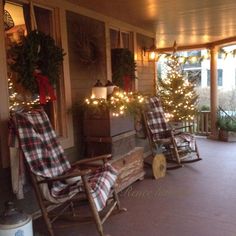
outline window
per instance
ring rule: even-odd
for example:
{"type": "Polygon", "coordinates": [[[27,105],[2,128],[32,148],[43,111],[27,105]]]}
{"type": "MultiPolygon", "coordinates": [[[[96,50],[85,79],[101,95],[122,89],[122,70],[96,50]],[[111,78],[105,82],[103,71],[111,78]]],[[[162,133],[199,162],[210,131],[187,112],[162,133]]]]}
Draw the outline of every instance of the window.
{"type": "MultiPolygon", "coordinates": [[[[218,86],[223,86],[223,69],[218,69],[217,71],[218,77],[217,82],[218,86]]],[[[210,86],[210,70],[207,70],[207,86],[210,86]]]]}
{"type": "Polygon", "coordinates": [[[133,35],[129,32],[121,31],[114,29],[110,29],[110,39],[111,49],[119,47],[127,48],[133,51],[132,36],[133,35]]]}
{"type": "MultiPolygon", "coordinates": [[[[11,15],[16,25],[5,33],[6,37],[6,44],[8,49],[14,44],[20,42],[23,35],[27,36],[27,33],[31,30],[30,17],[30,9],[29,4],[22,4],[16,3],[12,1],[5,4],[5,8],[11,15]]],[[[55,91],[57,99],[55,102],[48,102],[44,107],[44,109],[47,113],[55,130],[60,137],[64,137],[67,136],[66,124],[66,120],[63,116],[62,111],[64,111],[65,98],[63,94],[65,95],[63,78],[60,78],[59,82],[56,87],[55,91]]],[[[55,13],[53,9],[49,8],[45,8],[40,6],[34,6],[34,12],[36,20],[37,25],[37,29],[54,38],[55,38],[58,29],[55,29],[56,25],[53,21],[56,21],[55,17],[55,13]]],[[[8,68],[8,74],[16,85],[15,87],[16,91],[19,96],[23,97],[23,100],[27,100],[31,96],[30,91],[25,91],[20,85],[16,83],[16,77],[12,72],[9,65],[8,68]]],[[[10,61],[11,59],[7,52],[7,61],[10,61]]],[[[63,77],[62,72],[60,77],[63,77]]]]}
{"type": "MultiPolygon", "coordinates": [[[[46,105],[45,109],[49,116],[60,139],[60,141],[64,148],[68,148],[74,145],[72,114],[66,113],[66,107],[71,107],[70,78],[68,62],[68,58],[65,56],[61,76],[58,86],[56,86],[55,90],[57,94],[57,101],[46,105]],[[64,73],[67,80],[64,82],[64,73]]],[[[4,6],[5,10],[7,10],[13,19],[15,26],[12,28],[7,27],[5,32],[0,33],[5,39],[4,43],[1,41],[0,51],[5,55],[4,46],[6,46],[6,58],[2,57],[2,62],[9,62],[10,58],[8,49],[16,42],[20,42],[23,35],[27,35],[30,28],[30,14],[28,1],[22,0],[8,0],[4,6]],[[17,16],[13,14],[17,14],[17,16]]],[[[61,42],[66,52],[67,49],[67,43],[65,35],[67,30],[63,27],[60,27],[59,20],[59,10],[56,6],[55,8],[44,6],[38,4],[34,6],[34,10],[38,28],[45,33],[51,35],[57,42],[61,42]]],[[[7,122],[9,108],[7,86],[7,78],[11,77],[16,78],[10,69],[9,63],[4,64],[7,65],[1,67],[2,78],[6,78],[6,80],[1,80],[0,90],[3,95],[2,100],[2,105],[0,106],[2,129],[0,140],[1,151],[0,156],[0,167],[9,167],[9,155],[7,141],[4,139],[7,135],[7,122]]],[[[27,93],[22,92],[22,96],[27,96],[27,93]]]]}
{"type": "Polygon", "coordinates": [[[223,86],[223,76],[222,78],[223,70],[222,69],[218,69],[218,86],[223,86]]]}

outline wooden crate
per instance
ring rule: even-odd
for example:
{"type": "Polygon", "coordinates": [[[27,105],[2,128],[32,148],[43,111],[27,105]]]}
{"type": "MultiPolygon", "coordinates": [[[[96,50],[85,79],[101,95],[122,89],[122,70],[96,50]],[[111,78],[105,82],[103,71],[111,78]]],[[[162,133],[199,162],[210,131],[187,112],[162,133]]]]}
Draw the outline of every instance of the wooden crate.
{"type": "Polygon", "coordinates": [[[86,157],[90,157],[111,153],[113,157],[122,155],[129,152],[135,148],[136,141],[135,138],[135,131],[130,131],[116,136],[108,137],[86,137],[86,157]]]}
{"type": "Polygon", "coordinates": [[[85,112],[84,123],[84,135],[88,137],[106,137],[115,136],[129,131],[134,130],[134,122],[133,118],[129,116],[125,116],[113,117],[109,111],[107,110],[106,110],[102,112],[98,111],[99,112],[85,112]]]}
{"type": "Polygon", "coordinates": [[[117,187],[118,192],[122,191],[124,189],[134,182],[138,180],[142,180],[144,177],[145,171],[144,173],[143,164],[143,148],[141,147],[135,147],[133,150],[126,154],[121,156],[119,156],[111,160],[110,163],[117,169],[119,174],[118,177],[117,181],[118,189],[117,187]]]}

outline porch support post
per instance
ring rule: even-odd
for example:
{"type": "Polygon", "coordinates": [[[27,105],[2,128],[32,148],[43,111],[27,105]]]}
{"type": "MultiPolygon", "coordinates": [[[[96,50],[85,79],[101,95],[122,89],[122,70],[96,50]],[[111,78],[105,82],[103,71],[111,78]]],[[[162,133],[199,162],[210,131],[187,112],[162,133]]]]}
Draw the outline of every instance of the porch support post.
{"type": "Polygon", "coordinates": [[[0,92],[1,96],[0,111],[0,168],[3,167],[8,167],[9,163],[9,151],[7,139],[8,129],[7,123],[9,116],[9,103],[8,98],[9,100],[8,89],[7,70],[6,63],[6,59],[5,38],[3,20],[3,1],[0,1],[0,40],[0,66],[0,92]]]}
{"type": "Polygon", "coordinates": [[[217,77],[218,79],[217,70],[217,66],[218,52],[217,47],[214,46],[210,48],[211,59],[210,62],[210,97],[211,115],[211,133],[210,138],[213,139],[217,139],[218,137],[218,132],[216,127],[217,115],[218,99],[217,90],[218,84],[217,77]]]}

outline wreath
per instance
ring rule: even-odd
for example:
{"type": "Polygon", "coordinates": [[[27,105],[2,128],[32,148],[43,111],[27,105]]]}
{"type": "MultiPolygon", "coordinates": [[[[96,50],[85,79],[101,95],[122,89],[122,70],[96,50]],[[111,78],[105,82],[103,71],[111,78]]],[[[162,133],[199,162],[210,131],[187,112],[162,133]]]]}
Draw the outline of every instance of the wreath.
{"type": "Polygon", "coordinates": [[[32,92],[32,94],[50,93],[53,89],[48,86],[54,86],[58,81],[60,77],[60,70],[63,59],[64,54],[62,49],[56,46],[54,39],[48,35],[46,35],[42,32],[34,30],[25,37],[23,37],[21,43],[15,45],[11,48],[10,53],[13,60],[14,61],[11,65],[11,69],[15,72],[17,72],[17,83],[19,83],[26,89],[32,92]],[[47,88],[42,87],[47,84],[48,84],[47,88]],[[43,91],[42,89],[47,89],[47,91],[43,91]]]}
{"type": "Polygon", "coordinates": [[[82,44],[78,42],[77,41],[77,46],[78,56],[79,60],[84,64],[88,65],[96,63],[98,61],[99,53],[98,49],[96,45],[93,40],[89,39],[88,39],[86,43],[82,44]],[[81,45],[83,46],[80,46],[81,45]]]}

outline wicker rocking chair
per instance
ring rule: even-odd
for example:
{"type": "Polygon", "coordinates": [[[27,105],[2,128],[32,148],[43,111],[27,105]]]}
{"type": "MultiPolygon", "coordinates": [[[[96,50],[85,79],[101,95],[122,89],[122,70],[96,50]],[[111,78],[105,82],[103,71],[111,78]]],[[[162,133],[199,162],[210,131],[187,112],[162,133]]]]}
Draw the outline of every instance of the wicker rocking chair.
{"type": "Polygon", "coordinates": [[[144,121],[147,133],[148,138],[152,153],[153,158],[157,152],[161,152],[165,155],[167,163],[171,163],[167,169],[173,169],[181,167],[186,163],[190,163],[202,160],[201,159],[198,150],[195,138],[193,134],[188,132],[181,131],[187,128],[191,130],[191,126],[185,126],[176,128],[172,128],[171,125],[166,122],[164,111],[161,105],[159,98],[155,96],[147,99],[145,108],[143,112],[144,121]]]}
{"type": "Polygon", "coordinates": [[[65,156],[62,148],[56,139],[56,135],[45,112],[41,109],[24,112],[15,112],[12,116],[10,122],[10,144],[16,143],[15,140],[19,143],[18,147],[21,152],[29,172],[39,205],[50,236],[56,235],[53,228],[53,223],[58,219],[64,219],[63,224],[60,224],[61,227],[70,226],[79,222],[91,221],[95,221],[98,232],[100,236],[104,236],[103,228],[103,224],[108,217],[115,209],[119,212],[126,209],[120,208],[120,203],[115,188],[115,184],[117,176],[116,170],[106,162],[112,155],[106,155],[82,160],[71,165],[65,156]],[[77,202],[82,199],[88,201],[92,213],[90,217],[80,217],[78,213],[77,207],[82,205],[77,202]],[[96,162],[93,167],[88,169],[86,165],[96,162]],[[64,222],[70,220],[70,223],[65,225],[64,222]]]}

